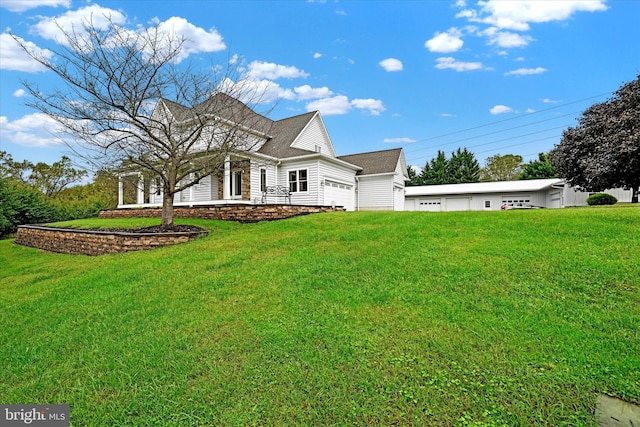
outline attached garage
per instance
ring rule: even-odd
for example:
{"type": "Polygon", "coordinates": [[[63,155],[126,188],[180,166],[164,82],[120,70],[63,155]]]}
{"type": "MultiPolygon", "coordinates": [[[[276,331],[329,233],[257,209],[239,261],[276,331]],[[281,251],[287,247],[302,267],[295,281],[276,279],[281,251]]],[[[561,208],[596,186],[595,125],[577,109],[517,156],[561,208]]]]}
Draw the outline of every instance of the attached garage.
{"type": "Polygon", "coordinates": [[[342,206],[349,211],[354,210],[354,193],[353,186],[348,184],[338,182],[325,179],[324,186],[324,205],[329,205],[342,206]]]}

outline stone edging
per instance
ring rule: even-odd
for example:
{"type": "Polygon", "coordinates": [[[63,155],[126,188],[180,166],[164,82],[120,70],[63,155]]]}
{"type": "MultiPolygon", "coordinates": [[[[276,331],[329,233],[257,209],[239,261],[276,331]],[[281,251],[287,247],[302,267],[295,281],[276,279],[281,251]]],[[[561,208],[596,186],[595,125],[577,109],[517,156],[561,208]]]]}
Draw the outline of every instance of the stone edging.
{"type": "MultiPolygon", "coordinates": [[[[174,218],[180,218],[203,219],[233,221],[247,223],[278,220],[303,215],[326,212],[344,211],[343,207],[320,206],[275,204],[271,205],[259,205],[229,204],[227,205],[187,207],[174,207],[174,218]]],[[[99,218],[127,218],[150,217],[160,218],[162,214],[162,208],[124,208],[100,212],[99,218]]]]}
{"type": "Polygon", "coordinates": [[[150,249],[170,245],[187,242],[208,234],[208,231],[149,233],[116,231],[50,227],[42,225],[23,225],[18,228],[15,240],[16,244],[37,248],[53,252],[71,254],[98,255],[150,249]]]}

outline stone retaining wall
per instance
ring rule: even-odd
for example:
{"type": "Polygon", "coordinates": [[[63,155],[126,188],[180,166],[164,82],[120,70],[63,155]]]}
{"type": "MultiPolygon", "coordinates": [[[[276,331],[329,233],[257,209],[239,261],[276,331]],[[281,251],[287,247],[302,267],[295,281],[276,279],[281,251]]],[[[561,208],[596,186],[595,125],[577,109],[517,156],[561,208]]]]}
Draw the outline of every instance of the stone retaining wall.
{"type": "MultiPolygon", "coordinates": [[[[205,206],[193,207],[174,207],[174,218],[190,218],[235,221],[246,223],[284,219],[296,216],[322,212],[343,211],[342,207],[333,208],[329,206],[279,205],[247,205],[240,204],[236,205],[205,206]]],[[[131,209],[119,209],[100,212],[99,218],[124,218],[155,217],[160,218],[162,214],[162,208],[135,208],[131,209]]]]}
{"type": "Polygon", "coordinates": [[[97,255],[151,249],[163,246],[187,242],[201,236],[208,234],[208,232],[174,232],[152,233],[119,232],[103,230],[90,230],[63,228],[58,228],[36,225],[23,225],[18,228],[15,240],[16,244],[42,249],[53,252],[72,254],[97,255]]]}

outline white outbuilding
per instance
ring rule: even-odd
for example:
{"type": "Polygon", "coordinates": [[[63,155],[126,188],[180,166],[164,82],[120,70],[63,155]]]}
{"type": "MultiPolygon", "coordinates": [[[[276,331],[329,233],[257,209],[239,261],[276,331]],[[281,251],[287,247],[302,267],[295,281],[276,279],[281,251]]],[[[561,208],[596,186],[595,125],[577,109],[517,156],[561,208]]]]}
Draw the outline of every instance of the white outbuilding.
{"type": "Polygon", "coordinates": [[[547,179],[489,182],[405,187],[405,210],[412,211],[456,211],[479,210],[500,210],[503,204],[527,203],[536,206],[548,208],[557,208],[564,207],[564,195],[565,185],[562,179],[547,179]]]}

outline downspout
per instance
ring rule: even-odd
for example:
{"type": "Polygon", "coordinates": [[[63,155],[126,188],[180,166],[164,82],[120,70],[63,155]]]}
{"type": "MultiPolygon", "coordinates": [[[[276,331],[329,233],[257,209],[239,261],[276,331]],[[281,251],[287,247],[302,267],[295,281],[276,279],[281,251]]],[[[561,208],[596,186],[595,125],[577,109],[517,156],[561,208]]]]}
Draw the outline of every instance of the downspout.
{"type": "Polygon", "coordinates": [[[356,184],[355,192],[356,190],[356,211],[360,211],[360,205],[359,186],[359,178],[356,174],[355,178],[356,184]]]}

